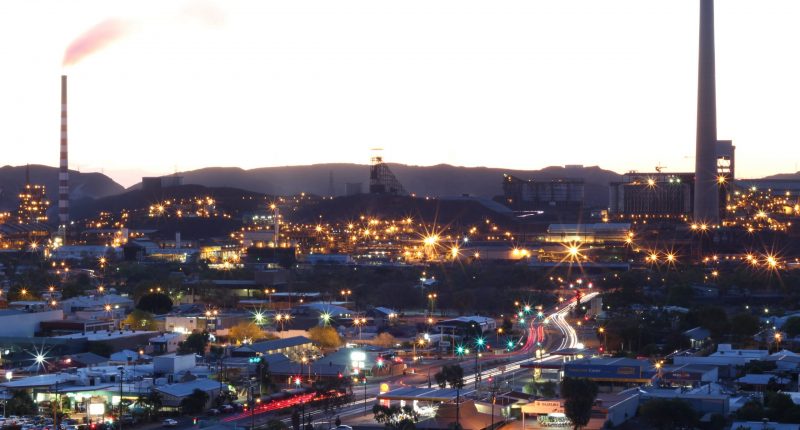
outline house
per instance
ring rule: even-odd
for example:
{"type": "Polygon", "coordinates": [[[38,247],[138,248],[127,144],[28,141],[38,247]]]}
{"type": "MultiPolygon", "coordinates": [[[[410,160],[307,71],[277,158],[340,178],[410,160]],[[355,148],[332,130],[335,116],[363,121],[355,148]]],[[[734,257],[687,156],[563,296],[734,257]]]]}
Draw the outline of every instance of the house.
{"type": "Polygon", "coordinates": [[[154,354],[160,354],[173,353],[178,351],[179,344],[185,339],[185,335],[175,332],[177,333],[164,333],[158,336],[149,339],[149,344],[154,354]]]}
{"type": "Polygon", "coordinates": [[[272,354],[283,354],[289,356],[302,354],[315,348],[314,343],[309,339],[303,336],[297,336],[288,338],[252,343],[254,344],[244,345],[233,350],[232,357],[251,357],[272,354]]]}
{"type": "Polygon", "coordinates": [[[71,367],[77,367],[81,368],[85,367],[104,366],[109,363],[109,359],[90,352],[73,354],[63,357],[63,361],[71,367]]]}
{"type": "Polygon", "coordinates": [[[139,352],[127,349],[111,354],[108,360],[113,363],[123,363],[136,362],[144,360],[149,360],[152,358],[148,355],[140,354],[139,352]]]}
{"type": "Polygon", "coordinates": [[[400,314],[395,310],[389,308],[383,307],[375,307],[367,311],[366,315],[372,318],[376,326],[381,327],[388,326],[391,322],[396,321],[400,314]]]}
{"type": "Polygon", "coordinates": [[[221,382],[209,379],[196,379],[191,381],[161,386],[154,387],[154,391],[158,392],[162,397],[162,404],[167,407],[179,407],[184,399],[190,396],[195,390],[199,390],[208,394],[208,400],[204,408],[209,408],[215,401],[219,397],[220,393],[224,386],[221,382]]]}
{"type": "Polygon", "coordinates": [[[690,342],[691,347],[698,349],[703,347],[710,338],[710,331],[704,328],[700,327],[696,327],[694,328],[683,332],[683,336],[687,337],[690,342]]]}

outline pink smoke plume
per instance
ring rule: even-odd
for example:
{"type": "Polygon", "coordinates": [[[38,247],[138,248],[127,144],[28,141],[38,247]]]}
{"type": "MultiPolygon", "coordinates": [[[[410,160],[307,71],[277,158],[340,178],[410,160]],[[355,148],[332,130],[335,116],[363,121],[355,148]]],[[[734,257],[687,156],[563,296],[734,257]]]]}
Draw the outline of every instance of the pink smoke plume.
{"type": "Polygon", "coordinates": [[[73,65],[110,44],[123,37],[131,31],[132,23],[118,18],[110,18],[99,23],[81,35],[72,42],[66,50],[63,61],[64,66],[73,65]]]}

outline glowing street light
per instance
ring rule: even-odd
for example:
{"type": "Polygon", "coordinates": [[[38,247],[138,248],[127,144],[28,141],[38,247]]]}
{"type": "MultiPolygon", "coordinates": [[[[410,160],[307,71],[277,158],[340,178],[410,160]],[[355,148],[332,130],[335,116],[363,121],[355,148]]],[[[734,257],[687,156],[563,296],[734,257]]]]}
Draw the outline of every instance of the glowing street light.
{"type": "Polygon", "coordinates": [[[426,246],[434,246],[438,243],[439,239],[439,236],[434,234],[435,235],[430,235],[425,237],[423,240],[423,244],[426,246]]]}
{"type": "Polygon", "coordinates": [[[254,313],[254,319],[256,323],[256,324],[260,325],[264,323],[265,321],[265,316],[263,312],[259,311],[258,311],[254,313]]]}

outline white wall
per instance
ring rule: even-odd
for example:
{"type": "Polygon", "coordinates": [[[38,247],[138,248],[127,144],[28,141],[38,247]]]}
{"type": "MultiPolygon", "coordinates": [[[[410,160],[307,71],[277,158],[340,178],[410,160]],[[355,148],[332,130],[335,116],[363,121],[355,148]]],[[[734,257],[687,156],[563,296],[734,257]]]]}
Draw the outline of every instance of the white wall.
{"type": "Polygon", "coordinates": [[[0,314],[0,336],[17,337],[33,337],[35,332],[39,330],[40,323],[44,321],[63,320],[63,310],[58,309],[40,312],[5,314],[0,314]]]}

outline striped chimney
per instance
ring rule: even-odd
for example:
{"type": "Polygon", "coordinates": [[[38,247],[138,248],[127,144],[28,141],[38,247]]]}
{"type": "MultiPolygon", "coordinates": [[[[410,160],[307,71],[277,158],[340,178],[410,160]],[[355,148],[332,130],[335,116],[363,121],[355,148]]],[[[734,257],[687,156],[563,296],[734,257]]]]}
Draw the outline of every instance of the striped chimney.
{"type": "Polygon", "coordinates": [[[69,183],[68,160],[68,141],[67,118],[67,75],[61,75],[61,116],[60,139],[59,185],[58,189],[59,193],[59,213],[58,211],[59,226],[65,228],[69,222],[69,183]]]}

